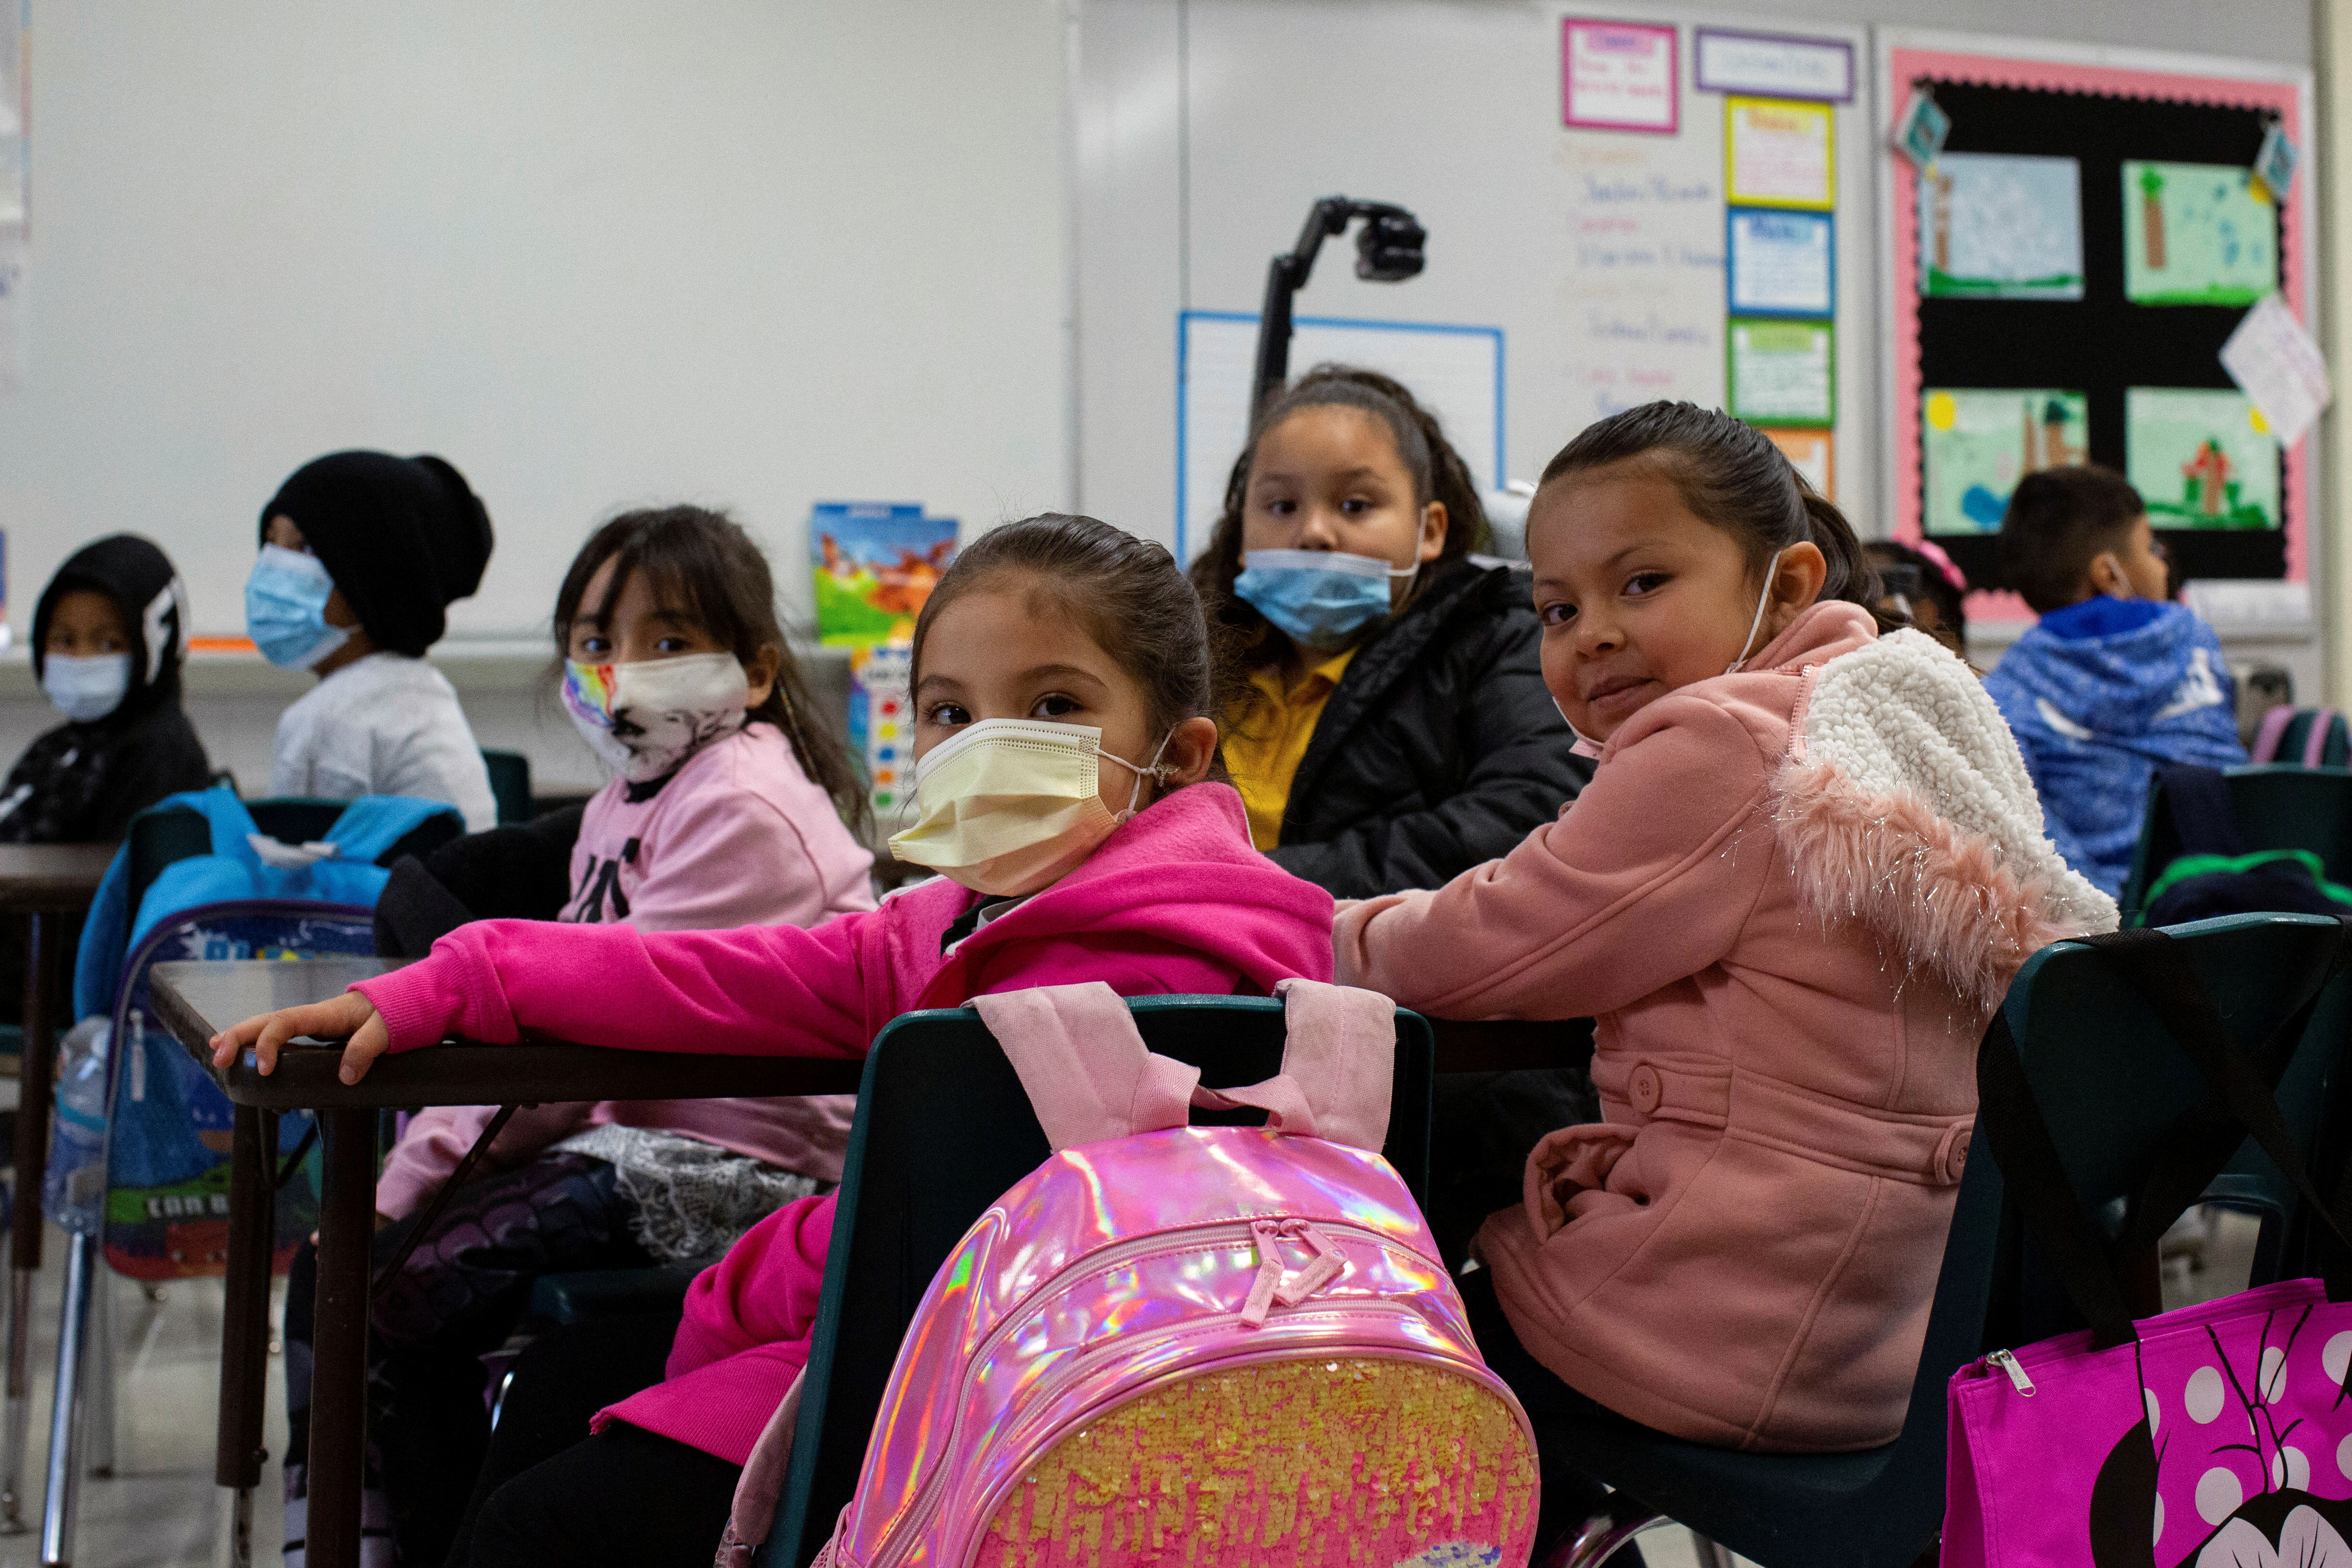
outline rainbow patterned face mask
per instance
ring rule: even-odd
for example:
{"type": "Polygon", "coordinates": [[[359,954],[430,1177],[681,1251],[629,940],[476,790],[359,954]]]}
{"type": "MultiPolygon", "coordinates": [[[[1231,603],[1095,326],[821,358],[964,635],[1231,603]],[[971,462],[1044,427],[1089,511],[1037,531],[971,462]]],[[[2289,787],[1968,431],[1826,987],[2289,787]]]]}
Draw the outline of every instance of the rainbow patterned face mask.
{"type": "Polygon", "coordinates": [[[667,776],[705,747],[742,728],[747,721],[748,682],[740,663],[731,654],[713,653],[601,665],[567,661],[562,696],[565,707],[586,741],[622,779],[641,783],[667,776]]]}

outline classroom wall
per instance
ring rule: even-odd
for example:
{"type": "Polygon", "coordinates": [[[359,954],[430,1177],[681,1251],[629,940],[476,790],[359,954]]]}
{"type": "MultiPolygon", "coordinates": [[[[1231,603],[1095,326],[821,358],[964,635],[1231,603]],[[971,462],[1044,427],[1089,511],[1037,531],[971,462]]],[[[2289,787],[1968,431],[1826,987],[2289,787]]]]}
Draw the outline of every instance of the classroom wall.
{"type": "MultiPolygon", "coordinates": [[[[772,548],[789,604],[808,604],[804,517],[817,498],[914,499],[978,528],[1070,499],[1062,0],[703,0],[678,7],[614,0],[319,0],[35,4],[27,351],[23,390],[0,399],[0,517],[13,626],[24,636],[40,584],[78,543],[124,528],[156,537],[186,574],[199,632],[237,632],[258,507],[298,464],[343,445],[443,453],[466,472],[491,511],[500,541],[479,594],[453,609],[453,632],[509,687],[545,653],[543,625],[563,566],[595,519],[625,506],[682,499],[730,505],[772,548]]],[[[267,770],[233,673],[195,681],[198,724],[243,779],[267,770]]],[[[22,664],[0,666],[0,753],[47,723],[22,664]]],[[[485,691],[482,738],[561,755],[570,727],[557,714],[551,740],[485,691]]]]}

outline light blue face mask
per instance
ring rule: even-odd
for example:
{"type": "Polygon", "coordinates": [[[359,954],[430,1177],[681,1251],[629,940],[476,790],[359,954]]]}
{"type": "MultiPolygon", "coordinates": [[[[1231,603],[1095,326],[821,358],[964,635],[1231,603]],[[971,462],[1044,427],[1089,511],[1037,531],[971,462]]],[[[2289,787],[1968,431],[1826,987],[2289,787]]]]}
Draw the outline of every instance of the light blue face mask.
{"type": "Polygon", "coordinates": [[[86,656],[48,653],[43,661],[42,687],[55,706],[74,723],[90,723],[111,713],[121,705],[129,688],[131,659],[128,653],[86,656]]]}
{"type": "Polygon", "coordinates": [[[324,565],[312,554],[265,544],[247,580],[246,594],[248,633],[266,660],[283,668],[310,668],[347,643],[351,630],[328,624],[323,612],[335,587],[324,565]]]}
{"type": "Polygon", "coordinates": [[[1399,570],[1379,559],[1332,551],[1277,549],[1245,552],[1243,571],[1235,578],[1234,592],[1296,643],[1320,651],[1337,651],[1391,613],[1391,580],[1415,578],[1419,566],[1399,570]]]}

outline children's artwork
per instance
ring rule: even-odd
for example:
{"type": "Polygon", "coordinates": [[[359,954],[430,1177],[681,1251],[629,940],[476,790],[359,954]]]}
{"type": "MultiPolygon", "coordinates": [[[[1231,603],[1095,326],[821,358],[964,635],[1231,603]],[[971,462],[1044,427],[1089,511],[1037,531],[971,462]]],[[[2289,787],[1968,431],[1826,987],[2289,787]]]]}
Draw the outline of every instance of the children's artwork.
{"type": "Polygon", "coordinates": [[[1990,534],[1998,531],[2016,483],[2027,472],[2083,463],[2087,455],[2087,399],[2079,392],[2035,389],[1934,389],[1922,393],[1925,534],[1990,534]]]}
{"type": "Polygon", "coordinates": [[[1758,425],[1827,426],[1835,421],[1833,329],[1830,321],[1731,320],[1727,324],[1728,413],[1758,425]]]}
{"type": "Polygon", "coordinates": [[[1729,204],[1825,210],[1834,207],[1833,109],[1822,103],[1738,97],[1726,98],[1726,199],[1729,204]]]}
{"type": "Polygon", "coordinates": [[[2300,155],[2298,147],[2286,133],[2283,121],[2273,120],[2270,124],[2252,167],[2256,197],[2282,204],[2288,199],[2291,189],[2293,172],[2300,155]]]}
{"type": "Polygon", "coordinates": [[[1563,18],[1563,123],[1570,127],[1673,133],[1678,131],[1679,84],[1676,27],[1570,17],[1563,18]]]}
{"type": "Polygon", "coordinates": [[[826,644],[852,646],[911,640],[915,618],[954,553],[958,524],[952,519],[927,517],[919,504],[821,503],[812,510],[810,533],[820,640],[826,644]]]}
{"type": "Polygon", "coordinates": [[[1914,88],[1891,137],[1892,145],[1917,169],[1928,172],[1937,163],[1950,129],[1951,120],[1924,88],[1914,88]]]}
{"type": "Polygon", "coordinates": [[[1730,315],[1777,315],[1823,318],[1834,315],[1834,224],[1829,213],[1727,208],[1727,274],[1730,315]]]}
{"type": "Polygon", "coordinates": [[[1850,103],[1855,93],[1854,46],[1841,39],[1786,36],[1701,26],[1695,31],[1694,78],[1699,90],[1850,103]]]}
{"type": "Polygon", "coordinates": [[[2278,294],[2273,293],[2249,310],[2220,350],[2220,362],[2264,418],[2275,440],[2284,447],[2293,447],[2333,399],[2326,361],[2317,344],[2278,294]]]}
{"type": "Polygon", "coordinates": [[[2127,300],[2143,305],[2250,305],[2279,287],[2277,207],[2253,193],[2251,172],[2242,166],[2132,161],[2123,162],[2125,290],[2127,300]]]}
{"type": "Polygon", "coordinates": [[[1946,152],[1919,183],[1919,286],[1922,296],[2078,300],[2084,297],[2079,163],[2074,158],[1946,152]]]}
{"type": "Polygon", "coordinates": [[[1830,430],[1764,427],[1759,432],[1770,439],[1811,487],[1826,499],[1835,501],[1834,487],[1833,434],[1830,430]]]}
{"type": "Polygon", "coordinates": [[[890,813],[909,800],[912,787],[911,643],[901,642],[865,645],[853,650],[847,721],[851,751],[861,761],[868,784],[870,802],[881,828],[893,829],[900,825],[890,813]]]}
{"type": "Polygon", "coordinates": [[[2126,476],[2140,493],[2156,528],[2258,530],[2281,526],[2279,447],[2264,418],[2243,393],[2231,389],[2126,388],[2126,476]]]}

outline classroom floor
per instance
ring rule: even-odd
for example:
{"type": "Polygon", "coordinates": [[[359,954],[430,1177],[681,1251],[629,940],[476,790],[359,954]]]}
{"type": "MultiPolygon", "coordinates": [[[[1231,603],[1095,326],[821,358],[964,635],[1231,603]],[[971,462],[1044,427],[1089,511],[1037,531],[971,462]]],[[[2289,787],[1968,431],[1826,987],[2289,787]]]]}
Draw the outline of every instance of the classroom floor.
{"type": "MultiPolygon", "coordinates": [[[[74,1562],[78,1568],[216,1568],[226,1562],[228,1496],[211,1482],[222,1291],[216,1281],[181,1281],[162,1288],[160,1301],[136,1282],[107,1277],[113,1298],[121,1367],[115,1477],[85,1480],[74,1562]]],[[[2252,1219],[2224,1212],[2201,1224],[2185,1220],[2174,1241],[2196,1239],[2202,1264],[2191,1268],[2188,1253],[2170,1244],[2165,1280],[2168,1306],[2203,1300],[2242,1287],[2255,1239],[2252,1219]]],[[[28,1467],[27,1524],[37,1531],[57,1320],[63,1287],[63,1237],[52,1229],[37,1296],[35,1434],[28,1467]]],[[[279,1455],[285,1444],[280,1361],[271,1358],[268,1444],[271,1453],[256,1510],[255,1562],[265,1566],[278,1563],[281,1532],[279,1455]]],[[[1699,1568],[1689,1533],[1665,1526],[1640,1538],[1648,1568],[1699,1568]]],[[[36,1568],[37,1534],[0,1537],[0,1568],[36,1568]]]]}

